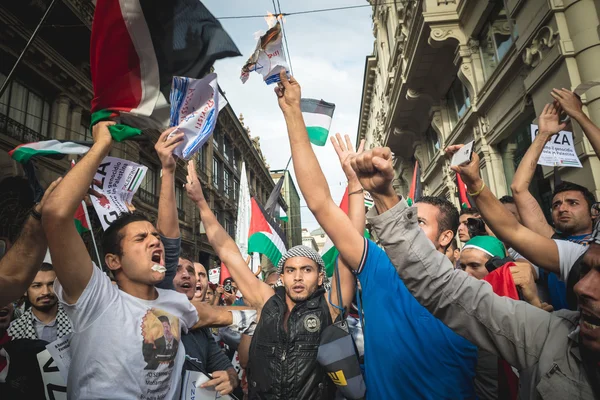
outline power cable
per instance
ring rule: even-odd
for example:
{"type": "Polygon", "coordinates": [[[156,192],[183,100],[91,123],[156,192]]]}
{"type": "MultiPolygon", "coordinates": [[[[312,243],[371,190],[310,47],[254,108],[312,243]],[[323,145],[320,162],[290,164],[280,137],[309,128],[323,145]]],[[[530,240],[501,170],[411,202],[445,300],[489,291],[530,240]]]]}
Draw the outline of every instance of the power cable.
{"type": "MultiPolygon", "coordinates": [[[[285,27],[283,21],[283,17],[281,20],[282,31],[287,55],[289,64],[290,66],[290,71],[292,76],[294,75],[293,70],[290,52],[289,51],[289,47],[286,34],[285,27]]],[[[283,15],[281,11],[280,1],[278,0],[277,1],[279,15],[283,15]]]]}

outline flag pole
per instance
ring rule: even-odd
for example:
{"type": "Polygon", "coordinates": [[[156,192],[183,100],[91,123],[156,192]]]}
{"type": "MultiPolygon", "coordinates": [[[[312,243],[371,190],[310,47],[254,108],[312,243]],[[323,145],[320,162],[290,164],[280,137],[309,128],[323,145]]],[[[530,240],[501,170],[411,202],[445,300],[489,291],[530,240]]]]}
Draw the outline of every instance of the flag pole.
{"type": "Polygon", "coordinates": [[[85,201],[82,200],[82,204],[86,220],[87,223],[90,228],[90,231],[93,245],[97,259],[99,268],[102,269],[102,265],[94,235],[93,230],[93,226],[92,226],[85,201]]]}
{"type": "Polygon", "coordinates": [[[40,21],[28,41],[12,68],[5,80],[3,84],[0,88],[0,99],[8,87],[8,86],[14,73],[32,42],[33,42],[37,35],[39,30],[57,1],[55,0],[51,0],[51,1],[40,21]]]}

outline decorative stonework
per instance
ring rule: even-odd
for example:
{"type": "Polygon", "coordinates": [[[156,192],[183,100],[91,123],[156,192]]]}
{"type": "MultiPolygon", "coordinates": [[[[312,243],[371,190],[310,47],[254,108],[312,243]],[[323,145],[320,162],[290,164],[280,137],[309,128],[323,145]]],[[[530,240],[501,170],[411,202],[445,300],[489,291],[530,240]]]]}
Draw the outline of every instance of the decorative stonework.
{"type": "Polygon", "coordinates": [[[540,63],[543,58],[543,54],[549,49],[553,47],[556,43],[555,37],[558,33],[548,26],[543,26],[536,34],[530,45],[525,50],[523,53],[523,62],[532,68],[534,68],[540,63]]]}

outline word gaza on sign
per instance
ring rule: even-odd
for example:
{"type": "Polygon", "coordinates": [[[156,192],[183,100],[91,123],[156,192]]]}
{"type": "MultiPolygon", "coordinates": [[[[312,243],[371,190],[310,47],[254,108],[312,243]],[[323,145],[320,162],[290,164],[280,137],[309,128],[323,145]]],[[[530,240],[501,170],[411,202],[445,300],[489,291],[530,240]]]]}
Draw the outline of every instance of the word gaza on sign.
{"type": "MultiPolygon", "coordinates": [[[[573,133],[568,131],[561,131],[552,137],[546,144],[538,161],[538,165],[549,166],[559,166],[576,167],[581,168],[582,166],[575,149],[574,142],[573,133]]],[[[531,126],[531,132],[532,142],[538,134],[538,126],[533,124],[531,126]]]]}

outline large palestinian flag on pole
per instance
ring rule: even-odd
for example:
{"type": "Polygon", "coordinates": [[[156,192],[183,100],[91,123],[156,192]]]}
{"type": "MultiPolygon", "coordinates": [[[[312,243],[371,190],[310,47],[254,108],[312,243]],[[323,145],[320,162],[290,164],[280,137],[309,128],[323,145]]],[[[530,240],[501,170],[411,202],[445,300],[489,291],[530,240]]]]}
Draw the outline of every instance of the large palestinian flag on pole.
{"type": "MultiPolygon", "coordinates": [[[[92,101],[92,113],[109,110],[120,114],[123,123],[139,128],[151,127],[160,129],[168,126],[170,111],[168,101],[173,75],[197,79],[202,77],[208,72],[215,61],[222,58],[241,55],[235,44],[216,19],[199,0],[172,0],[166,1],[144,0],[97,0],[92,28],[90,60],[94,97],[92,101]]],[[[108,113],[106,119],[115,114],[108,113]]]]}
{"type": "Polygon", "coordinates": [[[309,138],[312,143],[319,146],[323,146],[326,144],[335,108],[335,104],[326,102],[322,100],[303,98],[301,100],[301,109],[304,120],[309,138]]]}
{"type": "Polygon", "coordinates": [[[253,197],[251,200],[251,218],[248,245],[248,253],[257,252],[266,256],[275,267],[286,250],[285,241],[284,243],[285,236],[278,226],[267,216],[264,210],[257,202],[253,197]]]}

